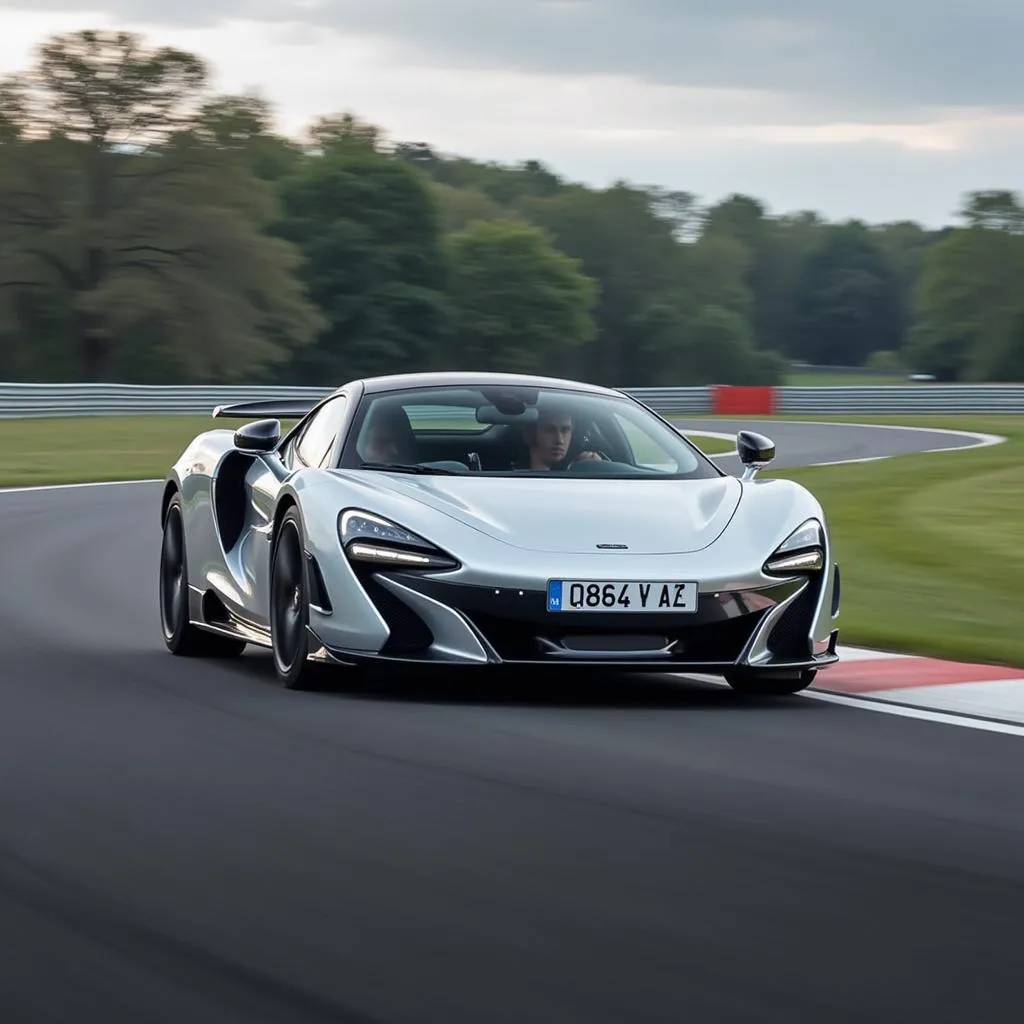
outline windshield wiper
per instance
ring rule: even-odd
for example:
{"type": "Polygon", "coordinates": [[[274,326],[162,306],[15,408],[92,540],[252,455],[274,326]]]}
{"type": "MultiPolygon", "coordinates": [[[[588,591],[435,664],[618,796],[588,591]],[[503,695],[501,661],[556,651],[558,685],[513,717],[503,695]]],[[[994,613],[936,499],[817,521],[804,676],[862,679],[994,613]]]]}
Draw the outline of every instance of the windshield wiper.
{"type": "Polygon", "coordinates": [[[377,470],[425,475],[463,475],[454,470],[438,467],[434,467],[415,464],[388,463],[376,462],[364,462],[359,467],[363,469],[377,470]]]}

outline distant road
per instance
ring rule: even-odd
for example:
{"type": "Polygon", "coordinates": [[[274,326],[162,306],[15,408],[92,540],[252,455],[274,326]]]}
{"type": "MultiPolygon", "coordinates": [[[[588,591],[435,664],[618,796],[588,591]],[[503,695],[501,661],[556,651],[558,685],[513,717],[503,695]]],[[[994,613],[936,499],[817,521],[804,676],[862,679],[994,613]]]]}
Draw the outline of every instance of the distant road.
{"type": "MultiPolygon", "coordinates": [[[[682,431],[697,430],[733,435],[739,430],[750,429],[766,434],[777,443],[777,457],[773,467],[788,468],[848,461],[870,460],[918,452],[956,449],[994,443],[996,439],[989,435],[932,429],[837,423],[826,423],[777,420],[735,419],[673,417],[673,421],[682,431]]],[[[716,458],[725,470],[739,472],[740,468],[734,456],[727,454],[716,458]]]]}

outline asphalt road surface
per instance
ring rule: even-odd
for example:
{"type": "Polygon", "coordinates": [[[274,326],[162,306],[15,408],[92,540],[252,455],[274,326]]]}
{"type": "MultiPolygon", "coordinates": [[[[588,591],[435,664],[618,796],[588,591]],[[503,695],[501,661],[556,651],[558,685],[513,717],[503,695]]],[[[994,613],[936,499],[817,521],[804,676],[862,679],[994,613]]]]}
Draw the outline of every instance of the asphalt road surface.
{"type": "MultiPolygon", "coordinates": [[[[917,452],[954,449],[979,445],[979,437],[947,431],[916,428],[852,424],[744,419],[673,417],[673,422],[682,430],[701,430],[731,434],[747,428],[767,435],[776,442],[777,454],[772,468],[789,468],[838,461],[875,459],[917,452]]],[[[738,460],[730,461],[731,456],[717,456],[719,463],[728,472],[741,472],[738,460]]]]}
{"type": "Polygon", "coordinates": [[[756,702],[708,684],[594,677],[575,683],[536,674],[473,687],[463,679],[383,680],[376,690],[294,694],[279,687],[264,653],[225,663],[178,660],[162,649],[157,618],[158,484],[0,494],[0,642],[0,1013],[13,1024],[96,1021],[156,1024],[407,1024],[755,1024],[1002,1023],[1020,1018],[1020,937],[1024,911],[1024,743],[1021,739],[793,698],[756,702]]]}

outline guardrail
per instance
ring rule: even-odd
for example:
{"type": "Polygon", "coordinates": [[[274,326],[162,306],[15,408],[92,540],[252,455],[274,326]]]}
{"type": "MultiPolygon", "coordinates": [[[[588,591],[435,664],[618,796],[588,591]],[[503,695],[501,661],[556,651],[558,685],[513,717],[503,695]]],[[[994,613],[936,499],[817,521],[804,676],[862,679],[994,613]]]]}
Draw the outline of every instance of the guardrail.
{"type": "MultiPolygon", "coordinates": [[[[725,387],[626,388],[622,389],[662,414],[706,415],[715,414],[751,415],[784,414],[901,414],[956,413],[1011,414],[1024,413],[1024,385],[964,385],[920,384],[906,385],[753,388],[725,387]]],[[[328,393],[331,388],[226,385],[178,386],[154,386],[123,384],[30,384],[0,383],[0,419],[155,414],[209,415],[216,405],[259,399],[291,399],[316,398],[328,393]]]]}
{"type": "Polygon", "coordinates": [[[904,386],[853,386],[815,387],[793,386],[776,388],[775,411],[779,413],[802,414],[830,413],[835,414],[1024,414],[1024,385],[964,385],[928,383],[904,386]]]}

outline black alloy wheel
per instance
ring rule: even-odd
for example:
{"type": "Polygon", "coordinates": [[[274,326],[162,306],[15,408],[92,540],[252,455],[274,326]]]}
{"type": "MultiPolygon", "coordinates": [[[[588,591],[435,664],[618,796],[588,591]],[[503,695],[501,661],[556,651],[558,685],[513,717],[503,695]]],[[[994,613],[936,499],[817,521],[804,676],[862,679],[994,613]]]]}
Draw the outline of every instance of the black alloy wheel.
{"type": "Polygon", "coordinates": [[[190,657],[228,658],[240,655],[247,645],[244,641],[212,633],[189,622],[189,584],[181,499],[177,492],[171,499],[164,520],[159,572],[159,597],[162,634],[166,647],[175,655],[190,657]]]}
{"type": "Polygon", "coordinates": [[[272,646],[275,669],[280,679],[291,689],[310,689],[314,668],[307,659],[310,653],[308,628],[309,614],[309,588],[301,521],[297,510],[293,506],[284,516],[275,538],[272,558],[270,600],[270,618],[272,646]]]}

